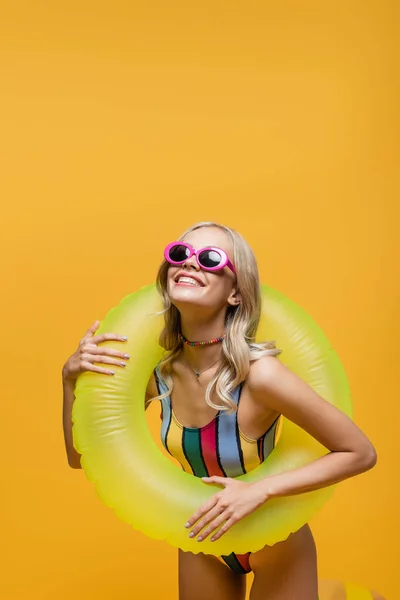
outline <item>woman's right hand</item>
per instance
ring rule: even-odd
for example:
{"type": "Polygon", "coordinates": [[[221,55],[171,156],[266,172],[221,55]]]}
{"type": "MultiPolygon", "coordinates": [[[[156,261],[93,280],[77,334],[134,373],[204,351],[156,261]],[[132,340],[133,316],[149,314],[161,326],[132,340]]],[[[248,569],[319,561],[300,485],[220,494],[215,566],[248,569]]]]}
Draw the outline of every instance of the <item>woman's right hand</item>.
{"type": "Polygon", "coordinates": [[[103,368],[93,364],[94,362],[120,366],[125,367],[129,355],[123,352],[106,347],[98,347],[98,344],[105,341],[114,340],[122,342],[126,342],[127,338],[118,334],[106,333],[95,335],[101,321],[96,320],[92,326],[87,331],[81,340],[77,349],[69,358],[63,367],[62,374],[64,380],[75,381],[82,372],[91,371],[110,375],[114,375],[114,371],[109,369],[103,368]]]}

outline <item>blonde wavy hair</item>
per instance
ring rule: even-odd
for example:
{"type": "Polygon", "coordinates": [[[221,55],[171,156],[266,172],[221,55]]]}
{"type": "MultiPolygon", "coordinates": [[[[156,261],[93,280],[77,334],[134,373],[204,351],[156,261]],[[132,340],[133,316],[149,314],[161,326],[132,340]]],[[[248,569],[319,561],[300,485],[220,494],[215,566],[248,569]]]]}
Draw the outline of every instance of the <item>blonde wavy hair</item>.
{"type": "MultiPolygon", "coordinates": [[[[233,244],[233,261],[236,270],[237,286],[241,299],[240,303],[235,306],[227,305],[225,321],[225,337],[222,343],[221,361],[218,370],[206,388],[205,397],[207,404],[215,409],[232,413],[237,409],[230,392],[248,376],[251,361],[257,360],[266,355],[276,356],[283,351],[276,348],[275,340],[256,344],[255,339],[261,313],[261,293],[257,263],[253,251],[241,235],[235,230],[223,225],[208,221],[196,223],[186,230],[177,241],[183,241],[190,232],[205,227],[212,227],[221,229],[229,236],[233,244]],[[221,401],[221,405],[216,404],[210,399],[214,391],[221,401]]],[[[163,308],[160,314],[164,314],[164,327],[159,338],[159,343],[167,351],[158,364],[159,371],[168,387],[168,391],[153,398],[151,400],[160,400],[171,394],[173,389],[172,372],[172,364],[181,352],[182,344],[179,335],[181,331],[180,311],[171,303],[167,290],[168,270],[171,264],[164,260],[157,271],[156,286],[162,298],[163,308]]]]}

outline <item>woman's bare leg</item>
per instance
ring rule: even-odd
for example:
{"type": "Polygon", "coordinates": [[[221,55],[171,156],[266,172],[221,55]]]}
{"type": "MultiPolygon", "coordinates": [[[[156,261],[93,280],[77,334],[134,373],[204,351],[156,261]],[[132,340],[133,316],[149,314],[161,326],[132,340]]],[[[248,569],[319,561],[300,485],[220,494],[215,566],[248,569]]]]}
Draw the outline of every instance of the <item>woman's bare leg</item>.
{"type": "Polygon", "coordinates": [[[179,550],[178,560],[179,570],[179,600],[244,600],[246,588],[246,576],[237,574],[218,560],[215,556],[202,554],[203,553],[195,554],[179,550]]]}
{"type": "Polygon", "coordinates": [[[295,533],[290,535],[288,539],[273,546],[267,546],[255,553],[250,555],[250,565],[254,572],[254,580],[250,595],[250,600],[318,600],[317,559],[315,543],[310,529],[307,524],[295,533]]]}

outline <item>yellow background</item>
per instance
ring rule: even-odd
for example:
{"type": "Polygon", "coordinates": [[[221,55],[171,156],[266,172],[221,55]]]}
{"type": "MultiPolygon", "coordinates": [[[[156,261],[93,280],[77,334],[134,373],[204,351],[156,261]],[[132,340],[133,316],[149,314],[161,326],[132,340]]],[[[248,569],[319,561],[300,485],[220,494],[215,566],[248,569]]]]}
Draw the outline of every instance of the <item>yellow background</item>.
{"type": "MultiPolygon", "coordinates": [[[[340,485],[333,499],[311,523],[318,544],[320,576],[359,583],[379,590],[393,600],[398,597],[398,479],[399,393],[395,375],[399,335],[398,302],[398,192],[395,169],[398,164],[396,1],[216,2],[195,3],[159,2],[19,1],[2,3],[0,23],[1,148],[2,410],[1,457],[2,570],[0,596],[9,599],[84,599],[177,598],[176,550],[130,529],[99,501],[83,472],[69,469],[64,452],[61,422],[61,368],[89,326],[129,293],[153,281],[165,245],[195,221],[211,219],[239,229],[258,256],[261,279],[305,308],[324,330],[346,368],[353,394],[356,420],[375,444],[380,458],[375,470],[340,485]]],[[[160,423],[156,406],[148,419],[154,432],[160,423]]]]}

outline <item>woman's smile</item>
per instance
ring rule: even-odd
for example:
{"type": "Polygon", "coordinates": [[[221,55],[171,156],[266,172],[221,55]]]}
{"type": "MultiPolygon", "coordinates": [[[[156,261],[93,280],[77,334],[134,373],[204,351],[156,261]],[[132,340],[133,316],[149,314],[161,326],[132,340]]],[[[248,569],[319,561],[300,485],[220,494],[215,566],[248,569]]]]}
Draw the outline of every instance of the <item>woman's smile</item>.
{"type": "Polygon", "coordinates": [[[189,285],[197,285],[204,288],[204,284],[200,275],[198,275],[193,272],[189,273],[189,272],[184,270],[180,270],[177,274],[173,276],[173,281],[177,284],[181,284],[185,283],[189,285]]]}
{"type": "Polygon", "coordinates": [[[189,286],[203,287],[200,283],[193,278],[188,276],[189,277],[183,276],[185,277],[180,277],[176,283],[176,285],[182,286],[180,285],[189,286]]]}

